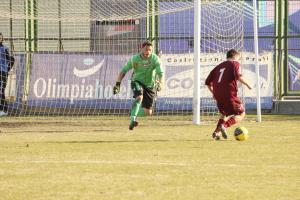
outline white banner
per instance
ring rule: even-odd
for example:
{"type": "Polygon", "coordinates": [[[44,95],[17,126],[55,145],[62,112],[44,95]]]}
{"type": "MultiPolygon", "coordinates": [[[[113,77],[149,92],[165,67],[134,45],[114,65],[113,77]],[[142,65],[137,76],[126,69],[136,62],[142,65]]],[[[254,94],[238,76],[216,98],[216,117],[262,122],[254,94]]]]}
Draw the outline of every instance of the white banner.
{"type": "MultiPolygon", "coordinates": [[[[194,72],[194,53],[188,54],[166,54],[161,56],[163,66],[165,73],[165,82],[163,90],[159,93],[159,97],[166,98],[193,98],[194,72]]],[[[260,55],[259,54],[260,74],[260,88],[262,100],[261,104],[266,103],[265,97],[270,104],[273,97],[273,57],[272,53],[265,53],[260,55]]],[[[250,91],[246,88],[244,94],[246,98],[246,103],[256,103],[256,91],[257,87],[256,83],[255,58],[255,54],[247,52],[241,54],[240,62],[243,76],[250,84],[254,86],[254,89],[250,91]]],[[[200,93],[201,98],[211,98],[212,95],[205,85],[205,81],[212,69],[222,62],[226,60],[226,54],[216,53],[209,54],[202,54],[200,61],[201,68],[200,71],[200,93]]],[[[242,87],[242,83],[238,83],[238,87],[242,87]]],[[[241,88],[238,92],[242,92],[241,88]]]]}

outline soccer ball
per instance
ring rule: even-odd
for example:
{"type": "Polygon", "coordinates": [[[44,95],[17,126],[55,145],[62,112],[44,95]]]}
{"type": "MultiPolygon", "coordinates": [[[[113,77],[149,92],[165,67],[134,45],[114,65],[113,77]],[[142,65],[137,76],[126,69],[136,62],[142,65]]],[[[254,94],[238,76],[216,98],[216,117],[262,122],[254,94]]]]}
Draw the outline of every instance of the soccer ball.
{"type": "Polygon", "coordinates": [[[236,140],[243,141],[247,139],[248,135],[248,130],[244,127],[240,127],[236,128],[234,132],[234,136],[236,140]]]}

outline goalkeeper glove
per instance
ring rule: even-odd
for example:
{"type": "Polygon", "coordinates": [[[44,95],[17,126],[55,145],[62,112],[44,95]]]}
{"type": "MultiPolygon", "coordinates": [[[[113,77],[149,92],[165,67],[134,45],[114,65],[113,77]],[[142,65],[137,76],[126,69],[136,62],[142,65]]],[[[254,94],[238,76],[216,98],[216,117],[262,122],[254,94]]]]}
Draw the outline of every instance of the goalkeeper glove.
{"type": "Polygon", "coordinates": [[[121,82],[119,81],[117,81],[115,86],[113,88],[113,93],[114,95],[118,93],[119,93],[120,89],[120,86],[121,82]]]}
{"type": "Polygon", "coordinates": [[[157,91],[161,91],[163,86],[163,83],[158,81],[156,81],[156,83],[157,91]]]}

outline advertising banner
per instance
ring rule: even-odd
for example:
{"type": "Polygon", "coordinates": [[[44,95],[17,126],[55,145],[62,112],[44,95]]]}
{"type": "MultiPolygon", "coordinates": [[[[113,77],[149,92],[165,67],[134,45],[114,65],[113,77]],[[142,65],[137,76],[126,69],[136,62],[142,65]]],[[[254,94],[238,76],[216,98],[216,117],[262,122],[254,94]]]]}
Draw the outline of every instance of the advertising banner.
{"type": "MultiPolygon", "coordinates": [[[[110,109],[130,109],[133,101],[129,80],[132,70],[127,73],[122,82],[119,94],[113,96],[112,89],[122,68],[128,61],[131,55],[113,55],[75,54],[39,54],[35,53],[33,57],[32,70],[30,78],[30,86],[27,105],[37,107],[73,108],[110,109]]],[[[159,110],[192,110],[193,104],[194,76],[193,70],[194,66],[193,54],[170,54],[166,54],[161,57],[165,74],[165,78],[163,90],[158,93],[155,109],[159,110]]],[[[272,53],[270,53],[260,55],[260,84],[262,109],[269,109],[272,107],[273,95],[273,80],[272,53]]],[[[225,55],[217,54],[207,54],[200,59],[201,67],[201,75],[200,79],[201,83],[201,109],[216,109],[216,102],[212,99],[212,95],[205,86],[205,79],[213,68],[220,63],[225,60],[225,55]]],[[[256,78],[254,60],[254,54],[250,53],[246,53],[242,55],[242,72],[245,78],[254,86],[254,90],[250,91],[246,90],[239,96],[245,96],[246,102],[246,109],[256,109],[256,78]]]]}
{"type": "Polygon", "coordinates": [[[41,54],[35,53],[33,57],[32,69],[30,79],[30,86],[27,103],[28,106],[39,107],[71,108],[112,109],[116,108],[130,109],[133,101],[129,78],[132,73],[128,73],[124,78],[118,95],[113,95],[112,90],[114,85],[121,70],[130,58],[130,55],[117,55],[73,54],[41,54]]]}
{"type": "MultiPolygon", "coordinates": [[[[168,109],[185,110],[192,110],[193,95],[194,89],[193,85],[194,81],[194,54],[166,54],[161,57],[165,71],[165,86],[158,98],[156,108],[162,110],[168,109]]],[[[212,109],[216,109],[216,102],[213,100],[212,95],[205,85],[205,81],[211,70],[226,59],[226,54],[212,53],[210,54],[201,55],[200,64],[200,95],[201,99],[200,104],[200,108],[205,110],[212,109]]],[[[261,109],[271,109],[273,104],[273,76],[272,53],[266,53],[259,56],[260,72],[260,87],[259,85],[261,96],[261,109]]],[[[245,97],[245,105],[246,109],[257,109],[256,91],[257,87],[256,81],[255,60],[255,55],[252,53],[242,53],[240,62],[242,65],[242,74],[250,84],[254,86],[254,89],[250,91],[246,87],[243,94],[241,89],[242,84],[238,82],[239,91],[238,96],[241,98],[245,97]]]]}

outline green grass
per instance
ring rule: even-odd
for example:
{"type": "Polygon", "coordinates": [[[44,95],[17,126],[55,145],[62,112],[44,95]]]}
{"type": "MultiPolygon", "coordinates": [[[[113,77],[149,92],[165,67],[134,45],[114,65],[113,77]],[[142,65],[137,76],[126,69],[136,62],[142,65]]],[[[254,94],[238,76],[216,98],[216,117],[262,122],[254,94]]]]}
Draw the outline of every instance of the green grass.
{"type": "MultiPolygon", "coordinates": [[[[133,199],[299,199],[300,193],[300,133],[299,116],[263,115],[261,123],[253,122],[246,120],[237,125],[247,127],[250,136],[243,142],[234,140],[233,131],[237,126],[228,128],[229,140],[215,141],[210,137],[215,128],[215,124],[192,125],[192,121],[171,121],[141,120],[139,126],[132,131],[128,130],[128,120],[80,120],[68,121],[38,120],[7,118],[1,118],[0,127],[0,199],[133,199]]],[[[255,115],[249,117],[255,119],[255,115]]]]}

